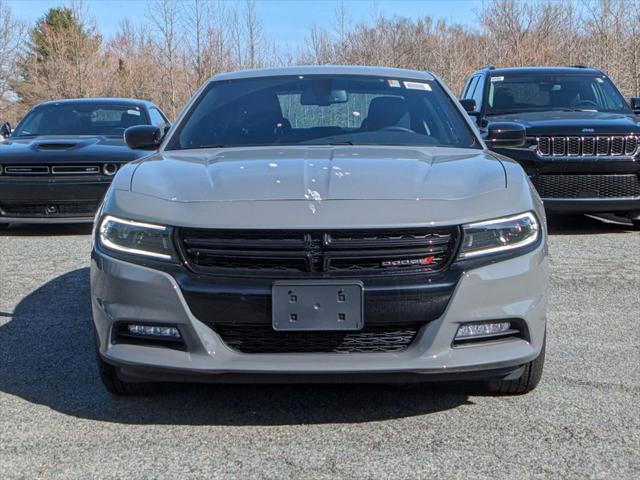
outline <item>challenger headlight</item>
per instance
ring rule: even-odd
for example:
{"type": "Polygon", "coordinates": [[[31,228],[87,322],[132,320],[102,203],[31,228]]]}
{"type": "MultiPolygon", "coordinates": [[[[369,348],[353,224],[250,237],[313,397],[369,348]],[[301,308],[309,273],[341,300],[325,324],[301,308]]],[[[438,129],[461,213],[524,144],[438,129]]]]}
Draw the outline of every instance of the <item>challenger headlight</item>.
{"type": "Polygon", "coordinates": [[[164,226],[122,219],[107,215],[101,220],[99,231],[99,241],[102,246],[107,249],[130,254],[169,260],[174,258],[171,234],[171,228],[164,226]]]}
{"type": "Polygon", "coordinates": [[[531,211],[517,215],[463,225],[463,239],[459,258],[468,258],[507,251],[522,248],[537,242],[541,234],[539,221],[531,211]]]}

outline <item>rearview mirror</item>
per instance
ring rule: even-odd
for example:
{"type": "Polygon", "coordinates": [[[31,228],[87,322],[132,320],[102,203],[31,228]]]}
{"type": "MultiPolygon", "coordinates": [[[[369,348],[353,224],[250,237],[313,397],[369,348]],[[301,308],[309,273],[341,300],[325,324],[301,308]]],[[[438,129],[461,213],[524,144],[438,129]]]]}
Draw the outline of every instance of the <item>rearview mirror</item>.
{"type": "Polygon", "coordinates": [[[126,129],[124,133],[124,140],[127,146],[132,149],[151,150],[157,149],[162,142],[163,134],[159,127],[152,125],[136,125],[126,129]]]}
{"type": "Polygon", "coordinates": [[[490,149],[497,148],[520,147],[525,145],[526,139],[526,130],[524,126],[518,123],[512,122],[497,122],[489,124],[485,141],[490,149]]]}
{"type": "Polygon", "coordinates": [[[12,131],[11,124],[8,122],[6,122],[0,126],[0,136],[4,138],[8,138],[11,135],[12,131]]]}
{"type": "Polygon", "coordinates": [[[640,98],[636,97],[632,97],[631,99],[630,97],[630,106],[634,113],[639,114],[640,114],[640,98]]]}

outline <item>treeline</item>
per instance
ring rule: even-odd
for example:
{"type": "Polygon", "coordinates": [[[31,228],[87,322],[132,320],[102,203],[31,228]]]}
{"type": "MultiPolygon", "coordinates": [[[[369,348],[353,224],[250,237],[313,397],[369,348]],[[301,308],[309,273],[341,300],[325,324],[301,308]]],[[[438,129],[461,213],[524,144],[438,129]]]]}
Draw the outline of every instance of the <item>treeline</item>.
{"type": "Polygon", "coordinates": [[[49,99],[90,96],[119,96],[145,98],[155,102],[174,119],[185,103],[206,79],[218,72],[264,66],[298,64],[346,64],[379,65],[431,70],[440,76],[457,94],[469,73],[481,66],[564,65],[582,64],[601,68],[610,75],[627,96],[640,96],[640,0],[529,1],[507,0],[486,1],[476,13],[477,22],[472,25],[462,25],[434,19],[429,12],[429,2],[417,3],[413,18],[393,17],[372,13],[370,21],[353,23],[346,2],[337,2],[332,27],[313,26],[300,45],[283,47],[267,36],[254,0],[231,2],[220,0],[149,0],[145,20],[138,25],[126,20],[113,38],[104,38],[91,15],[90,4],[75,3],[50,10],[34,25],[26,25],[0,0],[0,120],[16,121],[33,104],[49,99]]]}

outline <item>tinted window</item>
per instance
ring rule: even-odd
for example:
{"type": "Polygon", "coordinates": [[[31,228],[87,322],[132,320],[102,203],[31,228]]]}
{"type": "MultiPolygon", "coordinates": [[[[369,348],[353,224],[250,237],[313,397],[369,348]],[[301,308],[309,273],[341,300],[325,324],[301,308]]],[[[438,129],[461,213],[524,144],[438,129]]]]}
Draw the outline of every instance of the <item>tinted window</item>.
{"type": "Polygon", "coordinates": [[[212,82],[203,92],[181,124],[167,146],[168,150],[222,146],[288,145],[312,144],[423,145],[465,147],[475,146],[475,138],[461,113],[437,82],[361,76],[340,76],[310,75],[253,78],[212,82]]]}
{"type": "Polygon", "coordinates": [[[555,110],[587,110],[610,111],[629,111],[625,100],[609,79],[605,76],[583,75],[540,75],[506,76],[498,75],[491,77],[488,98],[489,113],[555,110]]]}
{"type": "Polygon", "coordinates": [[[88,135],[93,136],[97,135],[116,136],[122,135],[125,129],[129,126],[148,123],[145,115],[139,107],[86,104],[60,104],[38,107],[31,111],[18,125],[12,137],[42,135],[88,135]]]}
{"type": "Polygon", "coordinates": [[[469,83],[464,96],[463,98],[468,99],[473,98],[473,96],[476,86],[478,82],[479,78],[478,76],[474,76],[469,83]]]}
{"type": "Polygon", "coordinates": [[[165,126],[167,123],[167,121],[157,109],[153,107],[149,109],[149,113],[151,122],[151,124],[156,126],[161,127],[165,126]]]}
{"type": "Polygon", "coordinates": [[[484,87],[484,82],[483,77],[478,77],[478,81],[472,94],[472,98],[474,99],[476,103],[477,109],[478,111],[480,109],[483,101],[484,87]]]}

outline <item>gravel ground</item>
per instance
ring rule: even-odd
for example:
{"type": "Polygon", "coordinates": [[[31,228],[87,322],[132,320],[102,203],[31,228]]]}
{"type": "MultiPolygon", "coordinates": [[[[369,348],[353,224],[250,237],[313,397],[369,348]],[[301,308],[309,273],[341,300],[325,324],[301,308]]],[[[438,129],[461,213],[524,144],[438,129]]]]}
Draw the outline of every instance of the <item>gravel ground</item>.
{"type": "Polygon", "coordinates": [[[551,226],[552,281],[547,358],[542,384],[532,394],[516,397],[478,396],[460,389],[428,386],[187,386],[153,398],[113,399],[103,389],[96,375],[91,333],[88,282],[89,229],[82,226],[29,226],[0,232],[0,478],[176,478],[205,477],[272,478],[598,478],[640,478],[640,254],[640,234],[624,227],[581,216],[556,220],[551,226]]]}

